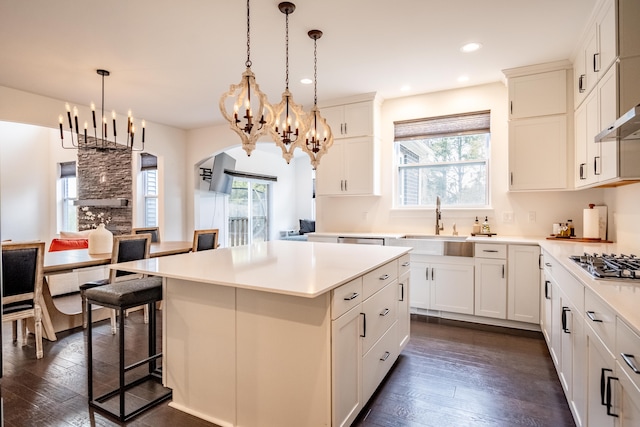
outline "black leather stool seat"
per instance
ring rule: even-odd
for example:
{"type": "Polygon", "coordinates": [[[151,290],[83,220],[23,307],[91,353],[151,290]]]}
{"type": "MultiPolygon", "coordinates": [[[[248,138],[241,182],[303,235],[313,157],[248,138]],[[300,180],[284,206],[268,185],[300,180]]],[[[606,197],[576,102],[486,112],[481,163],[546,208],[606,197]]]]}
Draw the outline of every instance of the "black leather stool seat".
{"type": "Polygon", "coordinates": [[[162,353],[156,352],[156,302],[162,301],[162,278],[154,276],[137,279],[127,280],[106,285],[93,287],[86,290],[88,328],[87,326],[88,390],[89,405],[121,420],[126,421],[165,400],[171,398],[172,390],[161,386],[162,380],[161,372],[157,365],[157,361],[162,358],[162,353]],[[117,310],[120,319],[118,343],[119,359],[119,388],[94,398],[93,371],[93,348],[91,312],[92,303],[117,310]],[[125,313],[127,309],[143,305],[148,306],[149,314],[147,351],[148,357],[126,366],[125,361],[125,313]],[[132,410],[125,400],[128,391],[148,381],[159,383],[159,392],[152,393],[156,397],[132,410]],[[127,382],[124,374],[145,365],[148,367],[145,374],[140,378],[127,382]]]}
{"type": "Polygon", "coordinates": [[[162,278],[157,276],[152,276],[144,278],[124,281],[102,286],[97,286],[86,290],[86,299],[92,303],[114,308],[129,308],[146,304],[151,301],[160,301],[162,298],[162,278]]]}

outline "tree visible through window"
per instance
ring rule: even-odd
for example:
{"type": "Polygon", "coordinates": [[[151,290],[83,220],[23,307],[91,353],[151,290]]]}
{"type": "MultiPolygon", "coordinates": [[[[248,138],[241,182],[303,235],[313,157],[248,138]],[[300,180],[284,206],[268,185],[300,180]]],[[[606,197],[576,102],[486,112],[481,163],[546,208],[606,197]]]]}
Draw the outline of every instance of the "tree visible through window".
{"type": "Polygon", "coordinates": [[[399,207],[412,207],[433,206],[439,195],[443,206],[458,207],[484,207],[489,204],[488,183],[488,168],[490,133],[489,128],[490,112],[482,112],[422,119],[395,123],[396,162],[398,169],[397,203],[399,207]]]}
{"type": "Polygon", "coordinates": [[[61,217],[60,230],[65,231],[77,231],[78,224],[77,217],[76,206],[74,206],[74,202],[77,198],[76,162],[65,162],[60,164],[60,173],[59,177],[60,181],[61,199],[61,217]]]}

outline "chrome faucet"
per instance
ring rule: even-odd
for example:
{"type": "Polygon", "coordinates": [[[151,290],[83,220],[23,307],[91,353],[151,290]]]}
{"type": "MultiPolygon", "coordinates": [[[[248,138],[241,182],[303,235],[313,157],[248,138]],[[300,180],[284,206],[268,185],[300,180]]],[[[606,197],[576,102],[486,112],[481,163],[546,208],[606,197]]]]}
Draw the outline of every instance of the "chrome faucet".
{"type": "Polygon", "coordinates": [[[441,222],[441,203],[440,198],[441,197],[437,196],[436,203],[436,218],[435,231],[435,235],[439,235],[440,231],[444,230],[444,226],[441,222]]]}

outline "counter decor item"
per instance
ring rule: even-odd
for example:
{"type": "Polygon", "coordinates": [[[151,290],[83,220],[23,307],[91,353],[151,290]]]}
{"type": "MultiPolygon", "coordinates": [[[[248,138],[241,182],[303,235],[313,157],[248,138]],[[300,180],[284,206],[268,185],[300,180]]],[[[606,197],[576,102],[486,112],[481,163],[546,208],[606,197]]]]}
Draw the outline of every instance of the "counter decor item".
{"type": "Polygon", "coordinates": [[[104,223],[100,223],[89,235],[88,242],[88,254],[94,254],[111,253],[113,245],[113,233],[106,229],[104,223]]]}
{"type": "Polygon", "coordinates": [[[596,209],[594,209],[595,204],[589,204],[589,208],[583,210],[583,238],[586,239],[597,240],[601,240],[600,236],[599,225],[599,211],[596,209]]]}
{"type": "Polygon", "coordinates": [[[481,231],[481,227],[477,215],[473,224],[473,233],[471,234],[479,234],[481,231]]]}

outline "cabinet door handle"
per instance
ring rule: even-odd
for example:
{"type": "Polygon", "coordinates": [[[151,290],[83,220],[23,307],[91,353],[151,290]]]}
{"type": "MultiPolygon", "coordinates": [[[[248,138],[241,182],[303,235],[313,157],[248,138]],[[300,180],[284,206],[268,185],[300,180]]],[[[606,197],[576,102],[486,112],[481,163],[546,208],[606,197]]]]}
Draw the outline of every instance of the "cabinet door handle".
{"type": "Polygon", "coordinates": [[[429,270],[428,266],[425,270],[425,277],[428,282],[429,279],[429,270]]]}
{"type": "Polygon", "coordinates": [[[600,54],[598,53],[594,53],[593,56],[593,71],[595,72],[599,72],[600,70],[599,60],[600,54]]]}
{"type": "Polygon", "coordinates": [[[601,401],[602,406],[606,406],[605,394],[606,386],[606,372],[614,372],[610,369],[606,368],[602,368],[601,371],[600,387],[601,401]]]}
{"type": "Polygon", "coordinates": [[[614,380],[619,381],[618,377],[613,377],[611,376],[607,378],[607,382],[606,399],[607,415],[618,418],[618,414],[613,413],[612,410],[613,405],[612,402],[612,388],[611,381],[614,380]]]}
{"type": "Polygon", "coordinates": [[[630,367],[635,374],[640,374],[640,372],[636,366],[634,360],[635,360],[634,355],[631,354],[621,353],[621,355],[626,364],[630,367]]]}
{"type": "Polygon", "coordinates": [[[598,168],[600,156],[596,156],[595,158],[594,156],[594,173],[595,175],[599,175],[601,174],[600,170],[599,166],[598,168]]]}
{"type": "Polygon", "coordinates": [[[390,352],[386,351],[382,357],[381,356],[380,361],[385,361],[389,358],[390,354],[390,352]]]}
{"type": "Polygon", "coordinates": [[[399,284],[400,288],[400,297],[399,301],[404,301],[404,283],[401,283],[399,284]]]}
{"type": "Polygon", "coordinates": [[[497,253],[498,251],[499,250],[489,249],[491,250],[484,249],[483,252],[492,253],[497,253]]]}
{"type": "Polygon", "coordinates": [[[340,132],[343,136],[344,132],[344,123],[339,124],[341,125],[341,129],[340,132]]]}
{"type": "Polygon", "coordinates": [[[549,294],[549,289],[550,281],[545,280],[545,299],[550,300],[551,298],[549,294]]]}
{"type": "Polygon", "coordinates": [[[390,312],[391,311],[387,308],[386,308],[379,314],[382,318],[383,317],[387,316],[390,312]]]}
{"type": "Polygon", "coordinates": [[[591,311],[586,311],[586,313],[589,319],[593,322],[598,322],[602,323],[603,322],[601,319],[597,319],[595,316],[595,312],[591,311]]]}
{"type": "Polygon", "coordinates": [[[383,281],[388,279],[390,276],[387,274],[385,274],[381,276],[380,275],[379,280],[383,280],[383,281]]]}
{"type": "Polygon", "coordinates": [[[344,183],[344,191],[348,191],[348,182],[345,178],[344,183]]]}
{"type": "Polygon", "coordinates": [[[539,270],[543,270],[543,254],[541,254],[543,253],[539,254],[538,264],[539,266],[539,270]]]}
{"type": "Polygon", "coordinates": [[[570,333],[570,331],[567,327],[567,314],[565,313],[570,312],[570,311],[569,307],[562,307],[562,317],[561,315],[562,323],[562,328],[564,333],[570,333]]]}
{"type": "Polygon", "coordinates": [[[435,268],[432,267],[431,272],[431,278],[432,282],[434,280],[434,276],[435,268]]]}
{"type": "Polygon", "coordinates": [[[348,134],[347,123],[344,123],[344,134],[346,135],[348,134]]]}
{"type": "Polygon", "coordinates": [[[505,276],[505,266],[503,263],[502,268],[502,277],[504,280],[505,276]]]}
{"type": "Polygon", "coordinates": [[[581,75],[580,76],[578,82],[579,87],[579,91],[580,93],[584,93],[586,89],[585,90],[584,79],[587,76],[583,74],[581,75]]]}
{"type": "Polygon", "coordinates": [[[401,265],[402,267],[406,267],[410,266],[410,261],[406,261],[408,262],[405,262],[401,265]]]}
{"type": "Polygon", "coordinates": [[[358,297],[360,293],[354,292],[352,294],[344,298],[345,301],[350,301],[358,297]]]}
{"type": "Polygon", "coordinates": [[[551,267],[550,268],[554,266],[550,263],[545,263],[546,268],[547,267],[551,267]]]}
{"type": "Polygon", "coordinates": [[[583,180],[587,178],[586,177],[584,172],[585,166],[586,168],[586,163],[582,163],[581,162],[580,167],[579,179],[583,180]]]}
{"type": "Polygon", "coordinates": [[[363,338],[366,337],[366,314],[364,313],[360,313],[363,317],[363,333],[359,336],[363,338]]]}
{"type": "Polygon", "coordinates": [[[513,114],[513,101],[510,101],[510,114],[513,114]]]}
{"type": "Polygon", "coordinates": [[[510,172],[510,184],[512,187],[513,183],[513,172],[510,172]]]}

